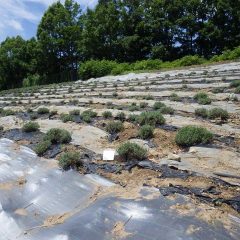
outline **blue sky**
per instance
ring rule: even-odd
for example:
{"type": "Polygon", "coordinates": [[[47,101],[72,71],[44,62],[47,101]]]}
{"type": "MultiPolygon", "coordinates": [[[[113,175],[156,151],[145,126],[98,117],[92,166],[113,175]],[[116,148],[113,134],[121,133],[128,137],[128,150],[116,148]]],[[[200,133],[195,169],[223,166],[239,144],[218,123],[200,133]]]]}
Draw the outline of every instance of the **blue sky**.
{"type": "MultiPolygon", "coordinates": [[[[44,12],[52,3],[58,0],[0,0],[0,42],[4,40],[7,36],[11,36],[21,35],[23,38],[28,39],[36,35],[37,26],[44,12]]],[[[98,0],[76,0],[82,7],[82,9],[86,9],[86,7],[91,7],[91,8],[95,6],[98,0]]]]}

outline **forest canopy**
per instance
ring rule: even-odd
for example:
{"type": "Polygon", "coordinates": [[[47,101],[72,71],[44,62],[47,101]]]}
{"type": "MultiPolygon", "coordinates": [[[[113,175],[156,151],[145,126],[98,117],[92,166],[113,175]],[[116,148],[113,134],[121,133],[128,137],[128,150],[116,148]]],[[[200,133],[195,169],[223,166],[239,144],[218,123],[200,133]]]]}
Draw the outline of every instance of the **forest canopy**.
{"type": "Polygon", "coordinates": [[[91,68],[91,63],[97,65],[106,64],[102,68],[113,67],[106,73],[122,73],[128,65],[132,66],[131,70],[140,66],[159,64],[162,62],[167,63],[181,59],[193,61],[202,62],[206,59],[221,60],[233,59],[240,56],[240,49],[236,47],[240,46],[240,1],[216,0],[100,0],[95,8],[83,11],[80,5],[73,0],[66,0],[63,4],[59,2],[52,4],[43,15],[38,27],[36,37],[26,41],[20,36],[8,38],[0,44],[0,89],[4,89],[75,80],[82,76],[92,77],[84,72],[86,67],[91,68]],[[223,54],[221,58],[215,56],[223,54]]]}

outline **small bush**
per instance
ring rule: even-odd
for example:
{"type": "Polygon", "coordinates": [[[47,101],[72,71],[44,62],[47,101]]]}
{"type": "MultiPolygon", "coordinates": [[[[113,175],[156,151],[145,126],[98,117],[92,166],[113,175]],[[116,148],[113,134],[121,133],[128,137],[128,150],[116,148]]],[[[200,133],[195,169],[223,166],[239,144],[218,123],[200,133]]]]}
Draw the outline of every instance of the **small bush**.
{"type": "Polygon", "coordinates": [[[140,138],[144,139],[148,139],[153,137],[153,133],[154,129],[152,126],[148,125],[145,125],[141,127],[138,134],[140,138]]]}
{"type": "Polygon", "coordinates": [[[240,86],[239,86],[235,89],[234,93],[236,94],[240,94],[240,86]]]}
{"type": "Polygon", "coordinates": [[[123,130],[123,125],[121,121],[111,121],[113,122],[109,122],[106,127],[106,131],[110,133],[110,134],[114,134],[119,132],[123,130]]]}
{"type": "Polygon", "coordinates": [[[93,110],[87,110],[85,111],[81,114],[82,121],[83,120],[85,122],[90,123],[92,119],[93,117],[94,119],[97,115],[97,113],[92,111],[93,110]]]}
{"type": "Polygon", "coordinates": [[[148,100],[154,100],[154,97],[150,95],[146,95],[148,96],[144,96],[143,99],[148,100]]]}
{"type": "Polygon", "coordinates": [[[129,111],[133,112],[134,111],[139,111],[140,110],[138,106],[134,105],[132,105],[129,107],[129,111]]]}
{"type": "Polygon", "coordinates": [[[109,75],[112,71],[117,65],[117,63],[113,61],[102,60],[102,61],[95,60],[91,60],[80,64],[79,73],[80,78],[84,80],[91,78],[96,78],[104,76],[109,75]]]}
{"type": "Polygon", "coordinates": [[[147,150],[139,146],[138,144],[134,143],[127,142],[123,144],[117,149],[117,151],[120,157],[127,161],[130,160],[142,160],[146,158],[147,154],[147,150]]]}
{"type": "Polygon", "coordinates": [[[116,119],[117,119],[123,122],[126,118],[126,116],[124,112],[121,112],[116,115],[116,119]]]}
{"type": "Polygon", "coordinates": [[[161,125],[165,124],[165,120],[161,113],[158,111],[153,111],[151,112],[143,112],[139,115],[138,119],[138,123],[142,126],[145,125],[149,125],[156,126],[157,124],[161,125]]]}
{"type": "Polygon", "coordinates": [[[197,93],[194,97],[195,100],[200,104],[204,105],[211,104],[211,100],[207,94],[203,92],[198,92],[200,93],[197,93]]]}
{"type": "Polygon", "coordinates": [[[33,132],[38,131],[40,127],[38,123],[36,122],[29,122],[25,124],[24,124],[22,128],[23,132],[33,132]]]}
{"type": "Polygon", "coordinates": [[[181,101],[181,99],[176,93],[172,93],[170,96],[170,100],[173,101],[181,101]]]}
{"type": "Polygon", "coordinates": [[[4,129],[4,127],[2,126],[0,126],[0,131],[3,131],[4,129]]]}
{"type": "Polygon", "coordinates": [[[127,63],[119,63],[121,64],[117,64],[117,66],[116,66],[112,69],[111,74],[116,75],[118,75],[131,70],[131,66],[127,63]]]}
{"type": "Polygon", "coordinates": [[[165,107],[167,106],[163,103],[159,102],[155,102],[153,106],[154,111],[155,110],[158,110],[164,107],[165,107]]]}
{"type": "Polygon", "coordinates": [[[212,93],[216,94],[219,93],[223,93],[224,92],[224,88],[219,87],[217,88],[212,89],[212,93]]]}
{"type": "Polygon", "coordinates": [[[149,104],[145,102],[141,102],[139,106],[141,107],[139,108],[143,108],[142,109],[147,107],[148,105],[149,104]]]}
{"type": "Polygon", "coordinates": [[[36,152],[38,156],[42,156],[51,146],[52,145],[51,141],[47,140],[46,140],[44,141],[43,141],[38,144],[37,145],[35,148],[35,152],[36,152]]]}
{"type": "Polygon", "coordinates": [[[53,128],[49,130],[44,137],[43,141],[49,141],[53,144],[60,143],[67,143],[71,142],[72,138],[71,139],[71,135],[67,130],[55,128],[53,128]]]}
{"type": "Polygon", "coordinates": [[[102,114],[105,119],[107,119],[112,117],[112,112],[108,111],[104,111],[106,112],[102,112],[104,113],[102,114]]]}
{"type": "Polygon", "coordinates": [[[76,109],[73,110],[69,112],[70,115],[79,116],[80,114],[80,110],[76,109]]]}
{"type": "Polygon", "coordinates": [[[166,107],[162,107],[159,111],[163,114],[170,114],[170,115],[174,114],[174,109],[172,107],[164,106],[166,107]]]}
{"type": "Polygon", "coordinates": [[[240,80],[233,80],[235,81],[231,82],[230,87],[235,88],[240,86],[240,80]]]}
{"type": "Polygon", "coordinates": [[[198,65],[204,63],[205,60],[202,58],[196,55],[193,56],[189,55],[190,56],[186,56],[180,59],[174,61],[172,64],[176,66],[185,66],[198,65]]]}
{"type": "Polygon", "coordinates": [[[128,117],[128,120],[131,122],[136,122],[138,117],[138,115],[132,114],[131,113],[128,117]]]}
{"type": "Polygon", "coordinates": [[[208,143],[212,140],[213,136],[213,134],[206,129],[201,127],[191,126],[186,126],[179,130],[176,136],[175,140],[176,142],[179,146],[188,147],[198,144],[204,143],[208,143]]]}
{"type": "Polygon", "coordinates": [[[62,114],[61,113],[60,118],[62,121],[62,122],[66,123],[67,122],[74,121],[73,115],[67,114],[62,114]]]}
{"type": "Polygon", "coordinates": [[[195,115],[203,118],[207,118],[208,117],[208,113],[207,109],[203,108],[199,108],[195,110],[195,115]]]}
{"type": "Polygon", "coordinates": [[[228,120],[229,116],[228,112],[225,110],[221,108],[214,108],[210,110],[209,109],[208,117],[211,119],[222,118],[220,119],[224,121],[228,120]]]}
{"type": "Polygon", "coordinates": [[[30,114],[30,119],[33,120],[37,119],[38,118],[38,114],[35,112],[34,112],[30,114]]]}
{"type": "Polygon", "coordinates": [[[133,64],[133,70],[157,70],[161,68],[162,61],[157,59],[151,60],[153,59],[149,59],[147,60],[137,61],[137,62],[133,64]]]}
{"type": "Polygon", "coordinates": [[[3,110],[2,113],[4,116],[8,116],[15,115],[15,112],[14,111],[10,109],[5,109],[7,110],[3,110]]]}
{"type": "Polygon", "coordinates": [[[71,169],[75,169],[79,168],[82,164],[82,161],[80,159],[80,153],[76,152],[67,152],[65,153],[61,156],[59,160],[59,164],[60,168],[61,168],[66,171],[67,170],[71,169]]]}
{"type": "Polygon", "coordinates": [[[37,111],[37,113],[42,115],[43,114],[48,114],[49,113],[49,109],[44,107],[43,108],[39,108],[37,111]]]}

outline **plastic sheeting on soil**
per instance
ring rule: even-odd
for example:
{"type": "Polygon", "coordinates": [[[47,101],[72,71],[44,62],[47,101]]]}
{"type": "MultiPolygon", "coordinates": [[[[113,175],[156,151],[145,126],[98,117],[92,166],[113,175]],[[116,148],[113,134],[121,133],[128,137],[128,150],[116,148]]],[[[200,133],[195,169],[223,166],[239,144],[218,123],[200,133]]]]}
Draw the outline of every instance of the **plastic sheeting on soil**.
{"type": "Polygon", "coordinates": [[[18,146],[8,139],[0,139],[0,240],[12,240],[16,239],[23,240],[69,240],[122,239],[151,240],[156,239],[161,240],[182,239],[186,240],[199,239],[240,239],[239,218],[229,218],[233,225],[230,231],[219,224],[211,225],[192,216],[181,215],[170,208],[177,204],[185,204],[190,201],[188,197],[179,196],[174,199],[169,199],[161,196],[145,198],[156,190],[144,187],[141,192],[142,198],[134,200],[118,198],[111,194],[99,198],[95,192],[100,188],[108,188],[114,184],[96,175],[81,175],[74,171],[64,172],[59,170],[55,161],[39,158],[29,149],[18,146]]]}

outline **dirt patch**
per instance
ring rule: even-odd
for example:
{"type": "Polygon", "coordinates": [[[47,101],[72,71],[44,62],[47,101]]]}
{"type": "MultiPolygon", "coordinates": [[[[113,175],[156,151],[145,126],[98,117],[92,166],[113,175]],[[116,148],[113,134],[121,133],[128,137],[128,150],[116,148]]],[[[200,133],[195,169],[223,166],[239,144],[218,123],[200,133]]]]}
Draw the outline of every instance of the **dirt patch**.
{"type": "Polygon", "coordinates": [[[49,216],[48,218],[44,220],[43,227],[49,227],[60,224],[62,224],[72,215],[69,213],[63,213],[65,214],[57,215],[49,216]]]}
{"type": "MultiPolygon", "coordinates": [[[[171,131],[167,131],[162,129],[155,129],[154,134],[153,142],[156,146],[156,148],[154,152],[150,158],[153,157],[162,157],[166,156],[170,153],[176,153],[180,151],[180,148],[176,145],[175,140],[176,133],[171,131]]],[[[151,151],[150,152],[151,154],[151,151]]]]}
{"type": "Polygon", "coordinates": [[[119,133],[119,142],[124,142],[130,139],[135,138],[137,137],[138,133],[138,128],[137,126],[133,124],[128,122],[124,122],[124,129],[123,131],[119,133]]]}
{"type": "Polygon", "coordinates": [[[125,227],[126,224],[122,222],[118,221],[120,222],[116,222],[112,231],[112,235],[114,236],[114,239],[120,239],[128,237],[128,236],[133,234],[126,232],[125,227]]]}

